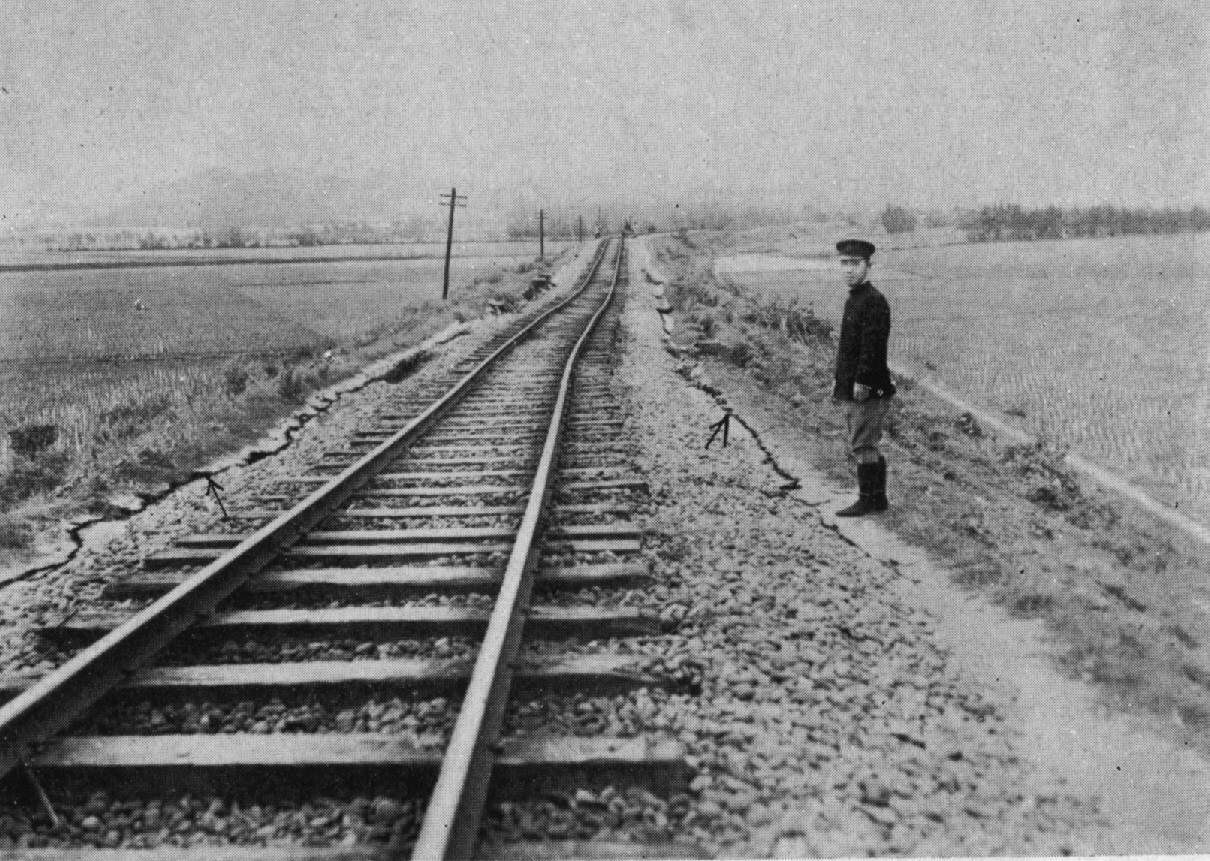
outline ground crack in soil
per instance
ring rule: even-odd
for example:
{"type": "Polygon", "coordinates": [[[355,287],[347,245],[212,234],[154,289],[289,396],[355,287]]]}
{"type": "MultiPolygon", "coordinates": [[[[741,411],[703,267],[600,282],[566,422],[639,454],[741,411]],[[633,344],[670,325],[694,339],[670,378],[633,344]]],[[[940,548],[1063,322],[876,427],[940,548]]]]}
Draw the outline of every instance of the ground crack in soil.
{"type": "Polygon", "coordinates": [[[788,495],[789,491],[801,488],[801,480],[780,464],[776,456],[766,444],[756,428],[731,406],[722,390],[713,384],[702,378],[694,379],[689,366],[679,365],[676,371],[692,385],[710,396],[719,407],[750,434],[760,451],[764,454],[766,461],[776,474],[787,482],[778,488],[779,494],[809,507],[817,507],[812,504],[788,495]]]}
{"type": "Polygon", "coordinates": [[[372,373],[361,372],[361,380],[356,375],[322,393],[316,393],[305,402],[304,407],[256,442],[248,446],[238,455],[216,461],[222,465],[195,469],[188,479],[169,482],[155,492],[135,490],[129,492],[139,503],[124,509],[123,517],[97,515],[74,519],[65,532],[66,550],[51,561],[22,570],[0,583],[0,590],[38,575],[55,571],[72,563],[84,548],[86,530],[104,525],[119,525],[194,482],[211,480],[235,468],[248,466],[285,451],[296,441],[303,430],[315,419],[329,411],[345,397],[360,392],[373,383],[382,382],[397,384],[421,367],[431,347],[450,342],[466,332],[460,327],[442,332],[418,346],[403,352],[387,362],[376,363],[379,367],[372,373]]]}

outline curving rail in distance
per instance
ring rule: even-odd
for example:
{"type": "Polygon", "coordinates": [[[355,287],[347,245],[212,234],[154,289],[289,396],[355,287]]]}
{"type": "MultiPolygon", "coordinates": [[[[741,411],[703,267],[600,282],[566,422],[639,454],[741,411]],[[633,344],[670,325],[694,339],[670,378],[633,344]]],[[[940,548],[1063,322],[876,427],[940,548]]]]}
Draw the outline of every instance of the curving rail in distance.
{"type": "Polygon", "coordinates": [[[491,774],[494,746],[499,737],[529,601],[542,525],[542,515],[547,503],[559,449],[575,367],[587,341],[614,298],[625,254],[624,239],[620,239],[608,292],[577,341],[566,361],[541,456],[526,504],[524,515],[508,560],[503,579],[472,674],[411,858],[416,859],[472,858],[491,774]]]}

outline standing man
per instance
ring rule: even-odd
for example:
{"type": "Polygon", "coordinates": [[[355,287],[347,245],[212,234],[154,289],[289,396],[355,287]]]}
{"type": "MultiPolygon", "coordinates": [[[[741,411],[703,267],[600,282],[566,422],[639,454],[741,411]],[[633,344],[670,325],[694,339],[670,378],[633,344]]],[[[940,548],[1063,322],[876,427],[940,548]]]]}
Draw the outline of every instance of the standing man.
{"type": "Polygon", "coordinates": [[[839,517],[854,517],[887,510],[888,505],[886,494],[887,463],[878,448],[889,403],[896,390],[887,365],[887,349],[891,320],[889,304],[885,298],[868,280],[875,245],[861,239],[845,239],[836,244],[849,294],[845,304],[839,339],[833,398],[845,404],[851,455],[857,464],[859,499],[853,504],[836,512],[839,517]]]}

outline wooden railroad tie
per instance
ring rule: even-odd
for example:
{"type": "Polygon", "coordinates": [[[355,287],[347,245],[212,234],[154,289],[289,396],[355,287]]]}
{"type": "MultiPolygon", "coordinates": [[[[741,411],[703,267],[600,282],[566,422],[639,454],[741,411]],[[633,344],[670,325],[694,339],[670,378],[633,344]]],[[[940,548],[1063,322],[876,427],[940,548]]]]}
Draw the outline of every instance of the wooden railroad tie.
{"type": "MultiPolygon", "coordinates": [[[[262,791],[273,785],[284,787],[303,785],[333,789],[355,788],[359,792],[397,791],[401,783],[415,789],[434,780],[444,754],[436,738],[430,747],[417,747],[405,739],[381,733],[193,734],[146,736],[69,736],[53,740],[30,763],[47,785],[86,775],[96,779],[107,773],[127,791],[203,792],[221,786],[230,793],[250,786],[262,791]]],[[[635,780],[669,789],[683,787],[689,773],[682,744],[668,738],[592,738],[563,736],[505,741],[494,760],[493,787],[501,796],[532,796],[536,785],[574,785],[589,778],[635,780]]]]}
{"type": "MultiPolygon", "coordinates": [[[[328,692],[353,693],[396,691],[432,696],[462,689],[471,675],[472,661],[403,658],[395,659],[151,667],[137,671],[113,695],[140,700],[214,699],[228,697],[297,697],[328,692]]],[[[617,693],[642,687],[667,687],[670,679],[636,670],[632,657],[613,655],[579,655],[519,665],[513,681],[522,691],[547,693],[568,692],[617,693]]],[[[0,702],[8,700],[35,684],[43,675],[36,673],[0,674],[0,702]]]]}
{"type": "MultiPolygon", "coordinates": [[[[439,592],[492,592],[502,580],[499,568],[476,567],[419,566],[413,567],[340,568],[299,569],[263,573],[248,581],[244,588],[247,592],[262,593],[320,592],[350,594],[367,600],[439,592]]],[[[538,568],[536,584],[563,588],[610,587],[631,584],[651,578],[649,566],[639,563],[617,563],[556,568],[538,568]]],[[[135,574],[109,585],[103,595],[110,600],[142,599],[164,594],[187,580],[190,575],[183,573],[148,572],[135,574]]]]}
{"type": "MultiPolygon", "coordinates": [[[[515,534],[515,530],[507,526],[489,526],[485,527],[454,527],[448,528],[348,530],[330,531],[318,530],[310,533],[303,539],[306,544],[381,544],[404,543],[449,543],[508,538],[515,534]]],[[[545,532],[552,539],[625,539],[638,540],[642,534],[632,523],[620,523],[555,526],[545,532]]],[[[179,547],[209,549],[227,549],[235,546],[245,539],[245,534],[201,534],[183,537],[177,541],[179,547]]]]}
{"type": "MultiPolygon", "coordinates": [[[[461,634],[480,635],[487,625],[490,612],[486,610],[442,607],[368,607],[357,606],[334,609],[282,610],[242,610],[217,613],[200,621],[192,631],[194,635],[246,636],[257,634],[271,638],[281,636],[383,638],[404,638],[461,634]]],[[[539,605],[532,608],[527,618],[526,633],[536,638],[553,639],[568,637],[587,639],[652,635],[660,632],[659,618],[632,608],[548,607],[539,605]]],[[[41,635],[52,640],[92,641],[124,624],[131,617],[129,613],[97,611],[76,613],[57,624],[38,629],[41,635]]]]}
{"type": "MultiPolygon", "coordinates": [[[[91,847],[84,849],[6,849],[6,861],[137,861],[144,858],[148,861],[396,861],[399,853],[371,845],[351,847],[312,847],[300,845],[281,847],[247,846],[198,846],[182,848],[161,845],[152,850],[107,849],[91,847]]],[[[595,859],[599,861],[633,861],[637,859],[697,859],[709,856],[703,847],[680,841],[655,844],[611,841],[548,840],[511,842],[488,847],[481,856],[502,861],[563,861],[570,858],[595,859]]]]}
{"type": "MultiPolygon", "coordinates": [[[[513,547],[512,541],[469,541],[449,542],[338,544],[303,543],[286,549],[280,553],[280,558],[288,562],[338,561],[347,564],[365,564],[483,554],[507,554],[513,547]]],[[[584,538],[543,542],[543,551],[551,553],[594,553],[598,552],[637,553],[641,551],[641,541],[628,538],[584,538]]],[[[144,559],[144,567],[161,568],[189,565],[207,564],[218,559],[228,547],[181,547],[160,552],[144,559]]]]}
{"type": "MultiPolygon", "coordinates": [[[[444,518],[505,517],[522,513],[525,507],[522,502],[502,505],[453,506],[445,505],[388,507],[361,504],[357,507],[339,510],[333,513],[332,517],[395,519],[444,518]]],[[[558,515],[575,514],[610,516],[625,516],[633,513],[633,507],[619,502],[602,502],[598,503],[571,503],[554,505],[553,509],[558,515]]],[[[229,512],[230,519],[270,520],[284,513],[286,508],[273,509],[250,509],[229,512]]]]}

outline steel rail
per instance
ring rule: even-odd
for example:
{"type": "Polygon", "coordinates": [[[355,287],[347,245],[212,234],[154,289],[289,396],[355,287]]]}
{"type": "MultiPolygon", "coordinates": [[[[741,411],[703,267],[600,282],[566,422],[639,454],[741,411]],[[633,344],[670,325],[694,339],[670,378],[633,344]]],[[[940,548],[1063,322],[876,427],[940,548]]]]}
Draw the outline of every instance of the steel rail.
{"type": "Polygon", "coordinates": [[[550,317],[578,298],[588,288],[604,258],[608,240],[601,242],[577,286],[566,298],[544,311],[460,379],[448,391],[387,440],[260,529],[4,705],[0,707],[0,778],[27,762],[31,748],[75,721],[83,712],[200,619],[212,614],[216,606],[359,490],[380,469],[450,410],[498,360],[507,354],[550,317]]]}
{"type": "Polygon", "coordinates": [[[615,296],[624,255],[624,238],[620,238],[613,276],[607,296],[585,328],[566,362],[537,472],[504,576],[443,761],[411,858],[432,860],[473,857],[505,709],[531,592],[544,510],[549,496],[574,370],[586,343],[615,296]]]}

